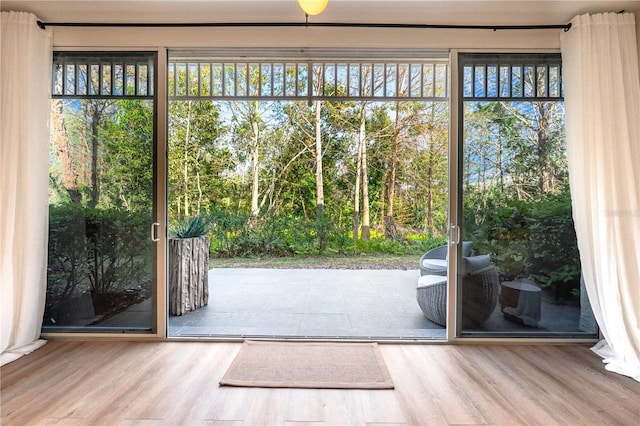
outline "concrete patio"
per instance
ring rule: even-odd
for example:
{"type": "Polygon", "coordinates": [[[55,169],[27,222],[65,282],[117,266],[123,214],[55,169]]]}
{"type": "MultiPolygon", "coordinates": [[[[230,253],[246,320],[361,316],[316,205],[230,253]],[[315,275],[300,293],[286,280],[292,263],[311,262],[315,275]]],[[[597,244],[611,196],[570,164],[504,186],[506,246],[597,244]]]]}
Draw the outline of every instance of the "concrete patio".
{"type": "Polygon", "coordinates": [[[224,336],[247,337],[253,336],[357,338],[414,339],[441,339],[445,337],[445,329],[424,318],[415,298],[415,290],[419,270],[346,270],[324,269],[230,269],[212,269],[209,273],[209,305],[179,317],[175,316],[169,317],[169,336],[224,336]]]}
{"type": "MultiPolygon", "coordinates": [[[[416,285],[420,270],[269,269],[233,268],[216,268],[209,271],[209,305],[180,316],[169,316],[168,336],[261,337],[398,339],[445,339],[445,329],[425,318],[416,301],[416,285]]],[[[479,333],[496,332],[515,336],[532,337],[539,336],[574,337],[585,334],[579,328],[580,309],[577,305],[556,303],[548,297],[542,300],[541,319],[537,327],[530,327],[504,319],[498,303],[490,318],[479,329],[466,331],[479,333]]]]}

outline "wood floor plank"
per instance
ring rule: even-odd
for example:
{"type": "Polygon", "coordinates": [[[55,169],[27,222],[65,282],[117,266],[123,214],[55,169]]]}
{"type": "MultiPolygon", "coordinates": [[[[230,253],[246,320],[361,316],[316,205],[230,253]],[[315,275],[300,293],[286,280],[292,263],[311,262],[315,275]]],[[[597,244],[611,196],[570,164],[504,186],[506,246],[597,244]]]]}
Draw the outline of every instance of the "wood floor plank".
{"type": "MultiPolygon", "coordinates": [[[[619,401],[615,398],[609,398],[610,392],[620,390],[619,386],[613,385],[604,379],[605,375],[599,375],[592,369],[582,364],[576,365],[576,358],[566,356],[566,352],[575,353],[575,348],[570,348],[566,351],[561,353],[553,347],[536,347],[531,353],[527,353],[527,362],[533,366],[539,371],[543,371],[551,377],[559,394],[563,389],[570,393],[575,386],[582,390],[574,396],[576,409],[575,416],[582,421],[592,421],[604,424],[620,424],[624,419],[637,414],[638,410],[632,410],[634,401],[624,397],[619,401]],[[547,370],[545,359],[554,359],[558,370],[554,370],[552,375],[547,370]],[[597,387],[593,386],[594,378],[599,376],[601,385],[597,387]],[[589,419],[584,419],[584,412],[590,412],[589,419]],[[576,374],[577,370],[584,374],[576,374]]],[[[640,395],[636,395],[635,402],[636,406],[640,406],[640,395]]],[[[640,417],[637,422],[640,424],[640,417]]]]}
{"type": "Polygon", "coordinates": [[[420,347],[413,348],[409,346],[383,345],[381,349],[394,383],[396,396],[402,408],[406,420],[408,424],[442,425],[447,424],[444,413],[445,405],[434,390],[431,378],[425,373],[418,370],[423,370],[423,364],[429,362],[424,356],[420,347]]]}
{"type": "Polygon", "coordinates": [[[483,410],[483,414],[489,423],[506,424],[554,424],[558,420],[545,411],[541,411],[535,393],[526,392],[521,385],[523,378],[509,368],[495,361],[491,348],[495,351],[501,351],[505,349],[497,346],[489,347],[481,346],[479,347],[468,347],[456,354],[467,373],[472,376],[479,376],[474,378],[480,389],[475,391],[481,393],[481,398],[487,406],[483,410]],[[471,364],[466,362],[470,358],[478,361],[471,364]],[[500,409],[496,410],[494,404],[499,405],[500,409]],[[489,386],[482,386],[483,381],[489,386]]]}
{"type": "Polygon", "coordinates": [[[85,342],[51,341],[42,348],[0,369],[1,424],[6,425],[92,425],[96,424],[131,425],[231,425],[250,424],[325,425],[358,424],[362,425],[525,424],[638,425],[640,417],[640,382],[606,371],[600,359],[583,345],[379,345],[395,386],[394,390],[272,389],[219,387],[218,383],[240,348],[238,343],[190,342],[85,342]]]}
{"type": "MultiPolygon", "coordinates": [[[[449,351],[449,359],[455,360],[456,370],[460,373],[453,379],[463,382],[467,398],[482,417],[486,423],[503,425],[514,424],[527,424],[526,418],[522,416],[520,406],[514,403],[512,397],[513,393],[519,393],[515,387],[509,387],[510,381],[498,384],[501,375],[504,371],[498,372],[494,370],[486,374],[490,358],[480,356],[476,347],[465,347],[458,351],[449,351]],[[477,361],[472,364],[468,362],[469,358],[477,361]]],[[[550,421],[553,419],[544,419],[550,421]]]]}
{"type": "Polygon", "coordinates": [[[410,346],[403,349],[408,352],[409,359],[417,358],[421,361],[411,363],[412,371],[407,374],[415,374],[421,379],[432,410],[438,410],[446,424],[484,424],[484,419],[473,403],[473,395],[468,393],[468,385],[457,364],[450,355],[452,347],[438,346],[431,350],[416,352],[410,346]]]}
{"type": "Polygon", "coordinates": [[[366,391],[358,390],[336,390],[324,389],[319,395],[323,404],[323,412],[325,425],[358,425],[366,423],[364,419],[365,415],[362,403],[361,393],[366,391]]]}
{"type": "Polygon", "coordinates": [[[325,415],[323,407],[325,402],[322,396],[326,394],[325,392],[320,392],[310,389],[291,389],[288,395],[287,402],[285,409],[284,421],[297,422],[325,422],[325,415]]]}
{"type": "Polygon", "coordinates": [[[252,388],[230,388],[223,387],[219,391],[210,412],[206,415],[206,420],[225,421],[244,421],[256,395],[258,389],[252,388]]]}
{"type": "Polygon", "coordinates": [[[376,392],[367,392],[362,394],[363,404],[363,409],[365,416],[365,422],[368,424],[388,424],[407,423],[402,411],[402,409],[394,391],[392,390],[376,392]]]}

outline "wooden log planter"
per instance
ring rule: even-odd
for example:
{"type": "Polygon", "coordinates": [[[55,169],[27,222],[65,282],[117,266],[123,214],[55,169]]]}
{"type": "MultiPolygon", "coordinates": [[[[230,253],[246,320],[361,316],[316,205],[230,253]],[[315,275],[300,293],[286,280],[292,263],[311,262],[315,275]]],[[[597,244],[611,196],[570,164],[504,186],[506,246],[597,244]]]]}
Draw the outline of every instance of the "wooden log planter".
{"type": "Polygon", "coordinates": [[[209,237],[196,237],[194,238],[169,238],[168,242],[169,246],[168,254],[169,268],[169,315],[179,316],[208,304],[208,274],[209,252],[209,237]]]}

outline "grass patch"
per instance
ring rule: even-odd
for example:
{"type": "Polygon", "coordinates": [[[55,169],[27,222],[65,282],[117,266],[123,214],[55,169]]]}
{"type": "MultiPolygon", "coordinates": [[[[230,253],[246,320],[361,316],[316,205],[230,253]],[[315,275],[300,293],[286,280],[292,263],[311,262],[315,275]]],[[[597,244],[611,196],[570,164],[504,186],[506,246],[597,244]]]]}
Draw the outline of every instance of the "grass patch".
{"type": "Polygon", "coordinates": [[[420,256],[414,255],[372,254],[361,254],[363,255],[343,256],[338,255],[330,256],[306,256],[284,257],[238,258],[212,258],[209,262],[210,268],[264,268],[287,269],[404,269],[418,269],[420,256]]]}

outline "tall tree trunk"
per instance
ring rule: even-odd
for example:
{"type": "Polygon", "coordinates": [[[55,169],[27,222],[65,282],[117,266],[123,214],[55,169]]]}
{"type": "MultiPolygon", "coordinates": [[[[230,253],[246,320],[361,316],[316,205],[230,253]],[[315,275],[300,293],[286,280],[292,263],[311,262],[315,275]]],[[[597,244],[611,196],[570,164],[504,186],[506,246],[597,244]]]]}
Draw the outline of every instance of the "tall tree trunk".
{"type": "Polygon", "coordinates": [[[183,211],[185,219],[190,214],[189,207],[189,189],[188,185],[189,181],[188,165],[189,155],[189,144],[191,129],[191,121],[192,101],[188,101],[187,115],[187,119],[184,143],[183,148],[183,192],[184,198],[183,202],[184,207],[183,211]]]}
{"type": "Polygon", "coordinates": [[[322,101],[315,101],[315,161],[316,169],[315,173],[316,187],[316,216],[318,241],[320,252],[322,252],[326,249],[327,243],[327,232],[324,220],[324,212],[325,208],[324,201],[323,164],[323,151],[321,127],[321,115],[322,101]]]}
{"type": "Polygon", "coordinates": [[[317,214],[319,218],[323,216],[324,212],[324,196],[323,173],[323,156],[322,149],[323,151],[321,128],[321,113],[322,101],[315,101],[315,157],[316,169],[315,173],[316,183],[316,204],[317,214]]]}
{"type": "Polygon", "coordinates": [[[101,119],[101,112],[96,102],[94,103],[91,118],[91,187],[89,207],[94,208],[98,205],[100,196],[98,163],[99,147],[99,127],[101,119]]]}
{"type": "Polygon", "coordinates": [[[430,235],[433,231],[433,203],[434,181],[434,173],[435,151],[433,137],[431,134],[430,138],[431,142],[429,150],[428,165],[426,181],[427,196],[426,205],[427,212],[426,217],[426,227],[430,235]]]}
{"type": "Polygon", "coordinates": [[[361,115],[360,131],[361,151],[362,193],[362,234],[361,236],[363,240],[370,240],[370,212],[368,184],[367,159],[367,154],[366,133],[365,124],[366,114],[365,105],[363,104],[361,115]]]}
{"type": "Polygon", "coordinates": [[[198,194],[197,204],[196,209],[196,215],[200,215],[203,193],[201,185],[200,166],[200,158],[199,153],[196,157],[195,172],[196,170],[196,183],[198,194]]]}
{"type": "Polygon", "coordinates": [[[252,193],[251,198],[251,214],[253,217],[257,217],[259,212],[259,172],[259,129],[257,119],[257,101],[256,103],[256,110],[255,115],[252,119],[251,123],[252,131],[252,141],[251,164],[252,193]]]}
{"type": "Polygon", "coordinates": [[[354,192],[354,208],[352,226],[353,240],[356,241],[358,240],[360,215],[360,191],[362,172],[362,139],[359,133],[358,143],[358,147],[356,161],[356,178],[354,192]]]}
{"type": "Polygon", "coordinates": [[[54,99],[53,104],[52,122],[54,133],[54,139],[56,146],[57,153],[62,169],[62,182],[65,189],[70,198],[71,202],[75,204],[80,204],[82,200],[82,195],[78,188],[78,176],[76,172],[73,168],[71,150],[71,145],[66,127],[64,118],[63,101],[59,99],[54,99]]]}
{"type": "Polygon", "coordinates": [[[389,169],[387,187],[387,196],[386,211],[384,219],[385,231],[385,238],[390,239],[395,238],[397,231],[393,216],[396,174],[398,158],[398,152],[400,140],[400,106],[398,102],[396,104],[395,120],[394,133],[392,143],[391,163],[389,169]]]}
{"type": "Polygon", "coordinates": [[[548,143],[548,112],[542,102],[537,102],[536,107],[539,116],[538,125],[538,130],[536,128],[537,156],[539,179],[539,187],[540,195],[552,189],[552,174],[550,170],[548,158],[549,154],[548,143]]]}
{"type": "MultiPolygon", "coordinates": [[[[438,154],[437,149],[437,139],[432,130],[429,134],[428,161],[427,165],[426,186],[427,197],[426,202],[426,213],[425,226],[428,233],[433,234],[434,200],[434,193],[435,189],[434,178],[434,170],[438,154]]],[[[430,122],[434,123],[436,119],[436,111],[434,106],[432,105],[430,109],[430,122]]]]}

